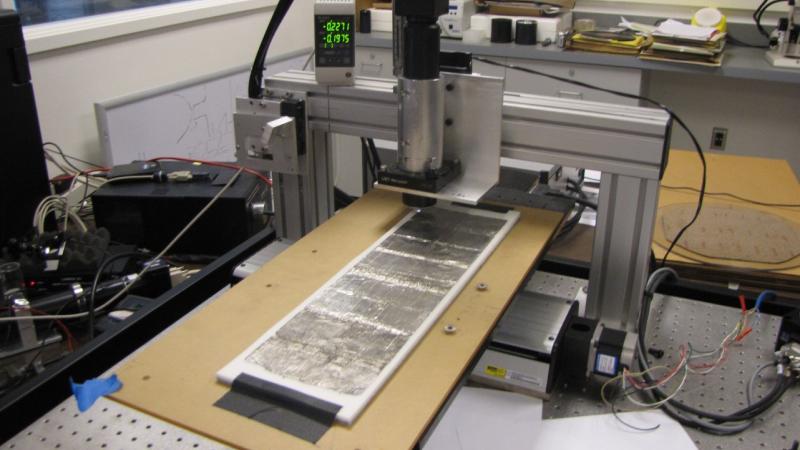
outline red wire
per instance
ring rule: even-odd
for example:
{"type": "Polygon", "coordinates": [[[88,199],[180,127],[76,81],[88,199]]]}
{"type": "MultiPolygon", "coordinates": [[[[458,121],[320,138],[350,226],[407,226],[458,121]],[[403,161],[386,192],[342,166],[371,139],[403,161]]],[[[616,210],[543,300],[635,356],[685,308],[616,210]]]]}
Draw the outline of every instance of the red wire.
{"type": "Polygon", "coordinates": [[[749,327],[736,338],[736,341],[740,341],[742,340],[753,331],[753,329],[749,327]]]}
{"type": "Polygon", "coordinates": [[[747,309],[746,306],[746,300],[744,295],[739,295],[739,300],[741,308],[743,313],[746,313],[747,309]]]}
{"type": "MultiPolygon", "coordinates": [[[[683,364],[677,364],[671,371],[659,379],[650,383],[643,383],[635,379],[631,376],[626,377],[631,385],[638,389],[643,389],[660,384],[674,376],[683,364]]],[[[680,348],[680,356],[682,362],[686,357],[686,350],[683,344],[680,348]]]]}
{"type": "MultiPolygon", "coordinates": [[[[67,326],[60,320],[54,320],[54,321],[64,333],[67,338],[67,345],[70,352],[74,351],[74,347],[73,345],[76,341],[73,335],[67,326]]],[[[41,310],[34,308],[30,308],[31,312],[37,315],[47,315],[49,314],[41,310]]],[[[12,308],[4,307],[0,307],[0,311],[10,310],[12,308]]]]}
{"type": "MultiPolygon", "coordinates": [[[[74,350],[73,343],[76,342],[74,336],[66,325],[60,320],[55,320],[55,322],[62,330],[65,334],[67,338],[67,343],[68,349],[71,353],[74,350]]],[[[30,308],[33,313],[39,315],[48,315],[48,313],[38,309],[34,308],[30,308]]]]}
{"type": "Polygon", "coordinates": [[[237,165],[219,162],[215,162],[202,160],[179,157],[160,157],[149,160],[152,161],[156,161],[169,160],[193,163],[198,163],[216,167],[221,167],[236,170],[242,169],[245,172],[255,176],[268,185],[272,187],[272,180],[260,173],[254,170],[237,165]]]}

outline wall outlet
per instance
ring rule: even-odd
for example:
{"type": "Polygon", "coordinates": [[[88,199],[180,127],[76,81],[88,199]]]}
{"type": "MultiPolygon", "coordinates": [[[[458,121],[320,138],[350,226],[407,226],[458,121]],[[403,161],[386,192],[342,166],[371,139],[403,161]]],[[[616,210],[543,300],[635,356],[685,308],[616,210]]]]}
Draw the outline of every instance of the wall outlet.
{"type": "Polygon", "coordinates": [[[727,140],[728,129],[724,128],[716,127],[712,129],[712,134],[710,148],[711,150],[724,151],[726,146],[727,140]]]}

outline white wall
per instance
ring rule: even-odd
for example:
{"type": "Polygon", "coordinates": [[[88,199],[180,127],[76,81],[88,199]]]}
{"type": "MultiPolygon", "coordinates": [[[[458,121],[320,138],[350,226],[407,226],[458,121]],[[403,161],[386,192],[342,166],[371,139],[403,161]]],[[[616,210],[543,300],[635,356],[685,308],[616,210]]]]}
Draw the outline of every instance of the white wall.
{"type": "MultiPolygon", "coordinates": [[[[671,107],[690,127],[705,150],[710,145],[712,129],[716,127],[728,128],[729,132],[725,153],[757,156],[769,158],[786,159],[800,177],[800,116],[797,109],[800,104],[800,85],[793,84],[663,72],[650,72],[646,94],[671,107]]],[[[693,149],[691,142],[685,132],[674,131],[672,148],[693,149]]]]}
{"type": "MultiPolygon", "coordinates": [[[[607,5],[607,7],[620,9],[624,10],[635,9],[639,7],[671,8],[679,10],[683,7],[690,7],[697,9],[707,7],[713,7],[732,10],[736,9],[753,11],[760,3],[760,1],[748,0],[645,0],[577,0],[578,8],[596,5],[607,5]]],[[[773,5],[774,10],[786,10],[785,5],[773,5]]]]}
{"type": "MultiPolygon", "coordinates": [[[[271,14],[270,8],[145,32],[74,47],[31,55],[30,63],[42,133],[45,140],[58,143],[67,153],[99,163],[104,163],[97,132],[93,104],[97,102],[216,72],[252,62],[254,56],[271,14]]],[[[274,56],[312,46],[312,1],[296,1],[278,32],[268,56],[274,56]]]]}

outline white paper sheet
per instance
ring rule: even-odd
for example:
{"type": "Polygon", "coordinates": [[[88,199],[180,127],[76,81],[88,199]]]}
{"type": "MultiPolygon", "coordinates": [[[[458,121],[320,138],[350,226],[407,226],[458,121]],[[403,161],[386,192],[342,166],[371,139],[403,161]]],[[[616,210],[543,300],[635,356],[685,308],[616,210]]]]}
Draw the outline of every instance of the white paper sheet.
{"type": "Polygon", "coordinates": [[[423,445],[423,450],[466,450],[534,448],[530,445],[541,426],[542,418],[542,401],[528,396],[495,390],[465,387],[459,391],[442,419],[437,426],[427,443],[423,445]]]}
{"type": "Polygon", "coordinates": [[[495,448],[507,450],[522,449],[528,450],[549,449],[638,450],[696,450],[692,440],[679,424],[659,411],[620,413],[621,418],[632,425],[644,428],[660,425],[659,429],[649,432],[636,431],[624,426],[610,414],[543,421],[541,417],[543,404],[541,400],[517,394],[488,389],[466,387],[461,389],[427,442],[423,446],[424,450],[474,450],[495,448]]]}
{"type": "Polygon", "coordinates": [[[686,24],[672,19],[668,19],[660,24],[657,28],[656,32],[663,35],[695,39],[708,39],[719,30],[712,27],[699,27],[686,24]]]}

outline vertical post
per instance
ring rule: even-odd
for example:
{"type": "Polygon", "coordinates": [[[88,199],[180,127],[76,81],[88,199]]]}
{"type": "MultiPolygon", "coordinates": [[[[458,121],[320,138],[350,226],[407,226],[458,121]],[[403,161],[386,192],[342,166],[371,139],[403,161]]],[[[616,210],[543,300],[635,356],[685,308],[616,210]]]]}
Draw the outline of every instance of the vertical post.
{"type": "Polygon", "coordinates": [[[587,305],[587,315],[603,322],[607,326],[634,331],[640,308],[640,295],[644,290],[649,270],[649,262],[659,194],[659,182],[655,179],[640,178],[604,173],[601,180],[600,193],[592,257],[587,305]]]}
{"type": "Polygon", "coordinates": [[[273,185],[273,192],[275,203],[275,228],[279,237],[295,240],[299,239],[329,219],[334,213],[333,175],[332,152],[328,133],[324,131],[313,131],[307,142],[307,150],[304,158],[302,175],[274,174],[273,185]]]}

